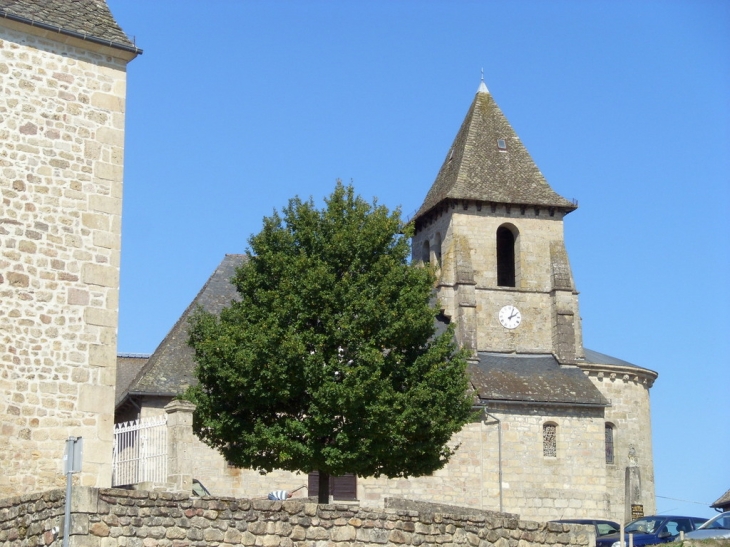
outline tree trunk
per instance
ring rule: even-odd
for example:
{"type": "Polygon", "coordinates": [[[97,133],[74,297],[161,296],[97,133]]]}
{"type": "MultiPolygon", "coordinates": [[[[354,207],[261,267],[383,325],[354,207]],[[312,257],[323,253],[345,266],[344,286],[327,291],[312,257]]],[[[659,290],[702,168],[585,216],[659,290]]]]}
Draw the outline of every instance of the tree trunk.
{"type": "Polygon", "coordinates": [[[329,504],[330,482],[330,476],[326,473],[322,471],[319,471],[318,484],[318,504],[329,504]]]}

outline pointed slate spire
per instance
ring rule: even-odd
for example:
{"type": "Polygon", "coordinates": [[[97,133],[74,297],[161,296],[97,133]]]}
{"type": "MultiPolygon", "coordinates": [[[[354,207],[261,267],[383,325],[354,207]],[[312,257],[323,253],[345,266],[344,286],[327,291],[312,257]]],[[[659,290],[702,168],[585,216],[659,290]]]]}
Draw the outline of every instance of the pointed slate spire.
{"type": "Polygon", "coordinates": [[[447,199],[465,200],[481,202],[561,208],[567,212],[576,209],[576,205],[558,194],[551,188],[503,114],[482,80],[472,104],[461,127],[433,184],[415,217],[417,219],[447,199]]]}

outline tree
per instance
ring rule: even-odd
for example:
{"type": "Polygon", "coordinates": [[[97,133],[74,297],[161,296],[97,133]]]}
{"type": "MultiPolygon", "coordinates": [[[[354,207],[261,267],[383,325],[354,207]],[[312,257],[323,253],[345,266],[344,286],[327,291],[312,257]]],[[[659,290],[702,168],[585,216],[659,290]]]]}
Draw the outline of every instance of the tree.
{"type": "Polygon", "coordinates": [[[391,212],[376,201],[370,204],[339,182],[323,209],[317,210],[312,200],[292,199],[282,213],[265,218],[262,231],[250,238],[248,256],[232,280],[241,296],[217,316],[198,310],[192,317],[190,341],[197,363],[197,384],[186,394],[197,406],[193,421],[197,435],[235,465],[260,470],[320,471],[320,502],[328,502],[330,475],[407,477],[428,474],[444,466],[453,452],[446,442],[472,417],[464,353],[455,348],[452,329],[435,337],[435,306],[431,303],[434,278],[430,268],[409,265],[409,241],[398,210],[391,212]]]}

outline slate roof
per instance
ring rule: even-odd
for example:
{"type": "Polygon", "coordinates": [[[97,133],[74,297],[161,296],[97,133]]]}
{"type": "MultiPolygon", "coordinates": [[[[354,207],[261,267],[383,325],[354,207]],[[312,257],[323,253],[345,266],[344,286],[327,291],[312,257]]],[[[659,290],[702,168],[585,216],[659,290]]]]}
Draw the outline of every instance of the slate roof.
{"type": "Polygon", "coordinates": [[[551,188],[487,89],[482,82],[463,123],[431,188],[414,218],[417,219],[447,199],[465,200],[516,205],[528,205],[560,208],[568,212],[578,208],[575,204],[559,195],[551,188]],[[499,150],[498,140],[505,140],[506,150],[499,150]]]}
{"type": "Polygon", "coordinates": [[[119,403],[127,392],[131,383],[149,359],[150,355],[134,354],[119,354],[117,357],[116,378],[115,397],[115,405],[119,403]]]}
{"type": "Polygon", "coordinates": [[[571,366],[561,366],[552,354],[511,354],[478,352],[478,363],[470,364],[469,371],[472,384],[479,398],[483,401],[510,403],[536,403],[602,406],[610,404],[580,368],[571,366]]]}
{"type": "Polygon", "coordinates": [[[711,507],[721,509],[724,511],[730,510],[730,490],[729,490],[712,504],[711,507]]]}
{"type": "MultiPolygon", "coordinates": [[[[188,319],[198,306],[211,313],[217,314],[233,300],[239,297],[234,285],[230,283],[236,269],[245,259],[245,255],[235,254],[227,254],[200,291],[152,355],[129,387],[128,395],[149,395],[176,396],[184,392],[187,387],[195,382],[194,373],[195,364],[192,349],[188,345],[189,328],[188,319]]],[[[123,395],[118,403],[124,399],[123,395]]]]}
{"type": "Polygon", "coordinates": [[[0,0],[0,17],[2,17],[96,42],[136,53],[142,53],[127,36],[117,23],[104,0],[0,0]]]}

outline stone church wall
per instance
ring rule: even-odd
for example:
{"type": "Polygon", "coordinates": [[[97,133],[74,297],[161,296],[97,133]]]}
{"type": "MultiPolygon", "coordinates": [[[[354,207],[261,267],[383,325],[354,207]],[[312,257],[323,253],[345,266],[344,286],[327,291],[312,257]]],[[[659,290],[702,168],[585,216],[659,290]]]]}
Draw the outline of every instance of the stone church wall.
{"type": "MultiPolygon", "coordinates": [[[[603,409],[568,409],[549,407],[528,410],[514,407],[491,408],[486,418],[466,425],[449,443],[458,448],[448,464],[430,476],[399,479],[358,477],[357,482],[357,499],[363,506],[382,507],[386,498],[405,498],[416,501],[464,506],[499,512],[517,513],[526,518],[546,521],[559,518],[608,517],[610,505],[606,497],[606,475],[603,409]],[[557,425],[557,457],[544,457],[542,429],[546,421],[557,425]],[[500,423],[502,432],[502,460],[503,486],[501,507],[499,482],[500,460],[500,423]]],[[[168,453],[175,453],[175,465],[168,466],[169,476],[188,476],[187,485],[194,478],[202,482],[214,496],[263,498],[272,490],[292,490],[307,484],[307,475],[282,471],[261,474],[253,470],[231,467],[220,454],[200,441],[191,431],[193,404],[174,402],[167,407],[168,412],[185,412],[177,423],[184,424],[180,434],[176,432],[168,453]]],[[[305,487],[295,495],[299,498],[309,495],[305,487]]]]}
{"type": "Polygon", "coordinates": [[[503,459],[503,490],[504,506],[506,511],[518,513],[527,518],[546,520],[564,518],[601,518],[607,516],[603,409],[547,407],[525,410],[513,407],[496,407],[490,410],[502,423],[503,453],[508,456],[503,459]],[[546,423],[555,424],[557,435],[556,443],[557,455],[553,457],[545,456],[543,450],[543,427],[546,423]]]}
{"type": "Polygon", "coordinates": [[[605,454],[604,449],[604,422],[601,409],[571,409],[543,408],[532,411],[511,407],[493,408],[485,421],[466,425],[450,442],[460,447],[447,466],[428,477],[413,477],[406,479],[358,479],[358,499],[364,504],[381,504],[384,498],[393,497],[481,508],[487,510],[517,513],[528,519],[545,520],[564,518],[596,518],[607,515],[605,454]],[[543,457],[542,428],[546,421],[557,425],[557,458],[543,457]],[[499,472],[500,468],[499,427],[502,423],[502,504],[500,508],[499,472]]]}
{"type": "MultiPolygon", "coordinates": [[[[505,547],[518,544],[522,547],[588,547],[595,539],[588,527],[536,522],[488,513],[460,512],[458,507],[449,508],[454,512],[445,512],[445,507],[435,507],[431,510],[381,509],[375,510],[352,505],[320,505],[298,501],[275,502],[232,498],[192,498],[188,495],[112,489],[78,488],[73,494],[71,505],[70,547],[149,547],[207,545],[283,546],[358,545],[364,547],[389,544],[410,545],[469,545],[481,547],[505,547]]],[[[10,547],[44,545],[61,546],[61,536],[52,531],[54,526],[60,528],[62,518],[58,511],[58,500],[63,498],[62,491],[58,490],[47,494],[0,500],[0,542],[10,547]],[[34,518],[41,504],[44,518],[34,518]]]]}
{"type": "MultiPolygon", "coordinates": [[[[469,270],[474,287],[474,304],[476,308],[472,325],[461,327],[474,332],[476,348],[480,351],[531,353],[552,353],[555,339],[553,315],[555,306],[567,309],[576,320],[574,346],[579,348],[583,345],[577,298],[569,290],[559,303],[551,293],[554,288],[551,243],[563,241],[563,222],[559,212],[553,218],[545,208],[536,217],[534,207],[526,208],[523,215],[521,208],[498,205],[494,214],[486,204],[479,211],[472,203],[466,211],[460,205],[443,213],[416,234],[413,240],[413,259],[423,259],[424,242],[428,241],[432,252],[431,263],[435,265],[437,261],[433,251],[441,238],[441,264],[438,270],[439,299],[447,315],[456,321],[460,320],[458,305],[463,300],[454,289],[460,275],[469,270]],[[514,226],[519,233],[516,243],[516,288],[497,287],[496,242],[496,229],[505,224],[514,226]],[[498,322],[498,310],[508,304],[517,306],[522,314],[523,321],[519,329],[506,330],[498,322]]],[[[461,334],[462,339],[469,337],[461,334]]]]}
{"type": "Polygon", "coordinates": [[[614,464],[607,465],[607,495],[613,502],[609,512],[613,519],[619,521],[626,518],[624,504],[626,483],[625,478],[627,465],[635,465],[639,466],[641,481],[641,492],[644,515],[655,514],[655,494],[650,404],[649,381],[645,382],[645,375],[630,374],[627,370],[613,370],[609,367],[605,367],[605,371],[599,372],[592,370],[589,377],[611,404],[605,411],[605,422],[614,424],[614,464]]]}
{"type": "Polygon", "coordinates": [[[3,19],[0,23],[0,370],[0,426],[3,441],[0,446],[0,495],[36,491],[63,484],[62,461],[65,439],[72,435],[84,438],[84,468],[78,479],[82,485],[110,485],[118,302],[126,64],[134,55],[3,19]]]}

